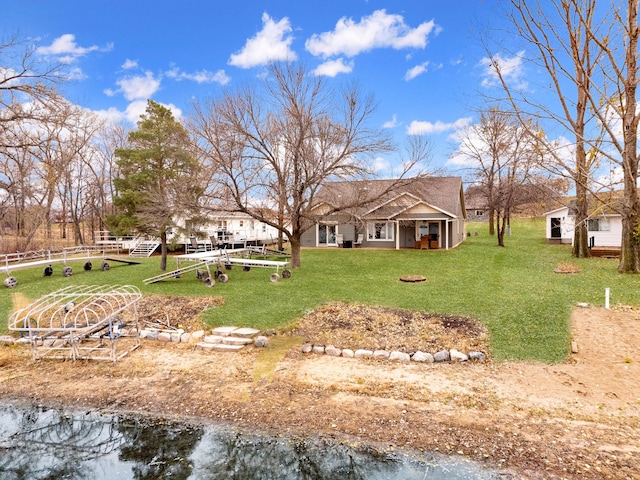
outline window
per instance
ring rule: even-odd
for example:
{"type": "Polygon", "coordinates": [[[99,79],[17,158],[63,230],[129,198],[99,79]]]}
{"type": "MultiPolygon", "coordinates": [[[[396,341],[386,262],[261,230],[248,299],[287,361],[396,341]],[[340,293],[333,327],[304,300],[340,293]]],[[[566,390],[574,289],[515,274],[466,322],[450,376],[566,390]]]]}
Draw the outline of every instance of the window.
{"type": "Polygon", "coordinates": [[[604,217],[599,218],[591,219],[588,220],[588,231],[610,231],[609,220],[604,217]]]}
{"type": "Polygon", "coordinates": [[[482,210],[476,210],[475,213],[476,216],[482,216],[484,215],[484,211],[482,210]]]}
{"type": "Polygon", "coordinates": [[[241,229],[244,225],[244,221],[243,220],[239,220],[239,227],[241,227],[241,229]]]}
{"type": "Polygon", "coordinates": [[[394,225],[393,222],[372,222],[367,225],[368,237],[369,240],[393,240],[394,225]]]}

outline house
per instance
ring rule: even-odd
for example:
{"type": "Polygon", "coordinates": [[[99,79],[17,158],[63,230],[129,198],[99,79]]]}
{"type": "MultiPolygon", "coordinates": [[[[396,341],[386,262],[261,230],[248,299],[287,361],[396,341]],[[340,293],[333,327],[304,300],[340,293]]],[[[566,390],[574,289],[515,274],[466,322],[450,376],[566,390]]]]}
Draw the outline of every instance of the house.
{"type": "MultiPolygon", "coordinates": [[[[615,212],[610,208],[599,202],[592,202],[589,211],[589,217],[587,221],[589,244],[590,248],[597,247],[621,247],[622,219],[620,214],[615,212]]],[[[575,225],[575,199],[567,205],[545,213],[546,235],[545,237],[548,243],[557,244],[573,244],[575,225]]]]}
{"type": "Polygon", "coordinates": [[[466,217],[462,181],[461,177],[427,177],[402,180],[383,180],[340,182],[328,182],[319,191],[314,202],[315,224],[303,234],[301,241],[302,247],[321,247],[356,246],[393,249],[410,248],[447,250],[455,247],[464,241],[466,235],[465,226],[466,217]]]}
{"type": "Polygon", "coordinates": [[[207,249],[215,248],[219,245],[224,245],[232,247],[236,246],[272,244],[277,242],[278,230],[274,227],[256,220],[249,215],[244,213],[220,210],[208,213],[206,217],[194,219],[177,219],[176,223],[186,234],[180,235],[175,239],[176,243],[183,243],[188,254],[196,248],[207,249]],[[194,237],[196,242],[190,239],[194,237]]]}
{"type": "MultiPolygon", "coordinates": [[[[538,217],[550,208],[562,205],[561,201],[564,197],[564,193],[560,193],[564,185],[560,182],[546,182],[548,183],[514,185],[511,194],[510,216],[538,217]]],[[[465,191],[465,201],[467,222],[486,222],[490,220],[490,204],[487,187],[483,185],[469,185],[465,191]]]]}
{"type": "Polygon", "coordinates": [[[465,200],[466,218],[468,222],[489,222],[489,214],[490,210],[485,189],[477,186],[469,186],[465,192],[465,200]]]}

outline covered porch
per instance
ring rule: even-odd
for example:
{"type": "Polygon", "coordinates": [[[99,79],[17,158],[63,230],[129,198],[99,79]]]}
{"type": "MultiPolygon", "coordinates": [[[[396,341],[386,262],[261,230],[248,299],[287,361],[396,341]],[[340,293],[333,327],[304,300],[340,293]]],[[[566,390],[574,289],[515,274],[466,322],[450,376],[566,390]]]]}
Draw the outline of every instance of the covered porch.
{"type": "Polygon", "coordinates": [[[453,234],[454,228],[454,221],[446,218],[426,218],[422,219],[387,220],[369,221],[364,223],[318,222],[312,230],[313,243],[304,246],[349,248],[356,247],[394,249],[447,250],[457,245],[453,234]]]}
{"type": "Polygon", "coordinates": [[[442,218],[424,218],[426,219],[398,220],[393,221],[395,249],[409,249],[432,250],[442,249],[447,250],[453,246],[452,236],[453,224],[451,220],[442,218]]]}

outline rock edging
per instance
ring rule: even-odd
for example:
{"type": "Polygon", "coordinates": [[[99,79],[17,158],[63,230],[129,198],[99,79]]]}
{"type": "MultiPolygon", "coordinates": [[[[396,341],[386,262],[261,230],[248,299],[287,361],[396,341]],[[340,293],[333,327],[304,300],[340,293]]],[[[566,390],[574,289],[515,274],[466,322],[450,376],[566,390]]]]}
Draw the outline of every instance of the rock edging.
{"type": "Polygon", "coordinates": [[[339,349],[332,345],[317,345],[307,342],[300,347],[303,354],[323,354],[335,357],[356,358],[369,358],[392,361],[403,363],[417,362],[422,363],[439,363],[450,362],[450,363],[471,361],[482,362],[486,360],[485,353],[478,351],[469,351],[466,354],[455,349],[443,350],[433,353],[418,351],[410,353],[398,351],[373,350],[359,349],[355,350],[349,349],[339,349]]]}
{"type": "MultiPolygon", "coordinates": [[[[183,329],[169,329],[143,328],[138,333],[135,328],[122,331],[119,336],[124,337],[133,337],[138,336],[139,339],[171,343],[181,343],[194,344],[195,348],[205,351],[238,351],[247,345],[252,344],[257,347],[268,347],[269,340],[267,336],[261,335],[259,330],[250,328],[228,327],[218,327],[213,329],[208,333],[203,330],[187,332],[183,329]]],[[[1,335],[0,344],[10,345],[15,344],[23,344],[28,345],[32,342],[28,337],[16,338],[10,335],[1,335]]],[[[47,342],[36,337],[36,341],[41,343],[47,342]]],[[[52,339],[51,342],[63,342],[59,339],[52,339]]]]}

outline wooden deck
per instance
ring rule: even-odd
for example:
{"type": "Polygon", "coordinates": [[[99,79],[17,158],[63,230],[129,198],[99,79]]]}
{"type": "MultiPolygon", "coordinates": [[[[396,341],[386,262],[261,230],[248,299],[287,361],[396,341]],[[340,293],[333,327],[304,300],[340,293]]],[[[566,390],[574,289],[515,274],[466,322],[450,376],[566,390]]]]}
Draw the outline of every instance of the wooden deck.
{"type": "Polygon", "coordinates": [[[589,250],[592,257],[614,258],[618,258],[620,255],[620,247],[593,247],[589,250]]]}

